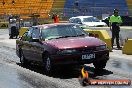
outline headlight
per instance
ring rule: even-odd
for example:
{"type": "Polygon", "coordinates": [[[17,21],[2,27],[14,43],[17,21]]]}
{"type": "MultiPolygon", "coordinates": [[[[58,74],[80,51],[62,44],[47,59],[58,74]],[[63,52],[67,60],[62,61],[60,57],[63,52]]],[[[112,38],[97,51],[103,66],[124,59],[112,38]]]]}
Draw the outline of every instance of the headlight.
{"type": "Polygon", "coordinates": [[[78,51],[74,49],[72,50],[62,50],[58,51],[58,54],[69,54],[76,53],[78,51]]]}
{"type": "Polygon", "coordinates": [[[101,46],[97,46],[96,49],[97,50],[102,50],[107,48],[107,46],[105,45],[99,45],[101,46]]]}

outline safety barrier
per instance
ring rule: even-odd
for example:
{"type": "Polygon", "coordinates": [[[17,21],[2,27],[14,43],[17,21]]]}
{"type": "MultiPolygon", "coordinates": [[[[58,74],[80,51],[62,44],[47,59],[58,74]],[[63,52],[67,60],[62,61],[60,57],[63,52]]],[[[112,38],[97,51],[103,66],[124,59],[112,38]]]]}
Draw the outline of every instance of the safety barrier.
{"type": "Polygon", "coordinates": [[[21,27],[19,30],[19,37],[23,36],[23,34],[27,31],[29,27],[21,27]]]}
{"type": "Polygon", "coordinates": [[[109,35],[106,30],[93,30],[85,29],[86,32],[90,34],[89,35],[100,39],[104,41],[107,45],[108,48],[111,52],[112,48],[111,43],[111,39],[109,35]]]}
{"type": "Polygon", "coordinates": [[[125,54],[127,54],[132,55],[132,45],[131,47],[132,43],[132,39],[128,39],[122,49],[122,53],[125,54]]]}
{"type": "Polygon", "coordinates": [[[7,22],[0,22],[0,29],[4,29],[8,28],[8,24],[10,23],[7,22]]]}

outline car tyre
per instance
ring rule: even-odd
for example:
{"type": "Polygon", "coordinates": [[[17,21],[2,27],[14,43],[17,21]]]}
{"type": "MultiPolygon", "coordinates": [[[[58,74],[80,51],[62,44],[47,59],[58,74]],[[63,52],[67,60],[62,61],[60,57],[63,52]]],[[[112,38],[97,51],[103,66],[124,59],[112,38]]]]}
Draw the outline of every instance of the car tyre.
{"type": "Polygon", "coordinates": [[[11,34],[9,37],[9,39],[13,39],[13,35],[11,34]]]}
{"type": "Polygon", "coordinates": [[[52,74],[53,70],[53,66],[50,55],[46,55],[44,59],[44,64],[43,62],[44,66],[43,64],[45,74],[49,75],[52,74]]]}
{"type": "Polygon", "coordinates": [[[100,60],[102,61],[94,62],[93,64],[96,70],[101,71],[99,70],[103,70],[103,68],[105,68],[107,61],[105,60],[100,60]]]}
{"type": "Polygon", "coordinates": [[[28,62],[24,56],[23,52],[21,50],[20,53],[20,61],[22,66],[24,66],[28,65],[28,62]]]}

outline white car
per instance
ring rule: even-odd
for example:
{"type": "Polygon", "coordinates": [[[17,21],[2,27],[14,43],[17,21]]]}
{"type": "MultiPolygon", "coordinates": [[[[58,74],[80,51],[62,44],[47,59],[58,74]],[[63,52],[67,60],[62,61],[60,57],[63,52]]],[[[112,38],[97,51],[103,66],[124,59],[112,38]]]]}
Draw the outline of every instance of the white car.
{"type": "Polygon", "coordinates": [[[107,26],[107,24],[106,23],[101,21],[97,18],[92,16],[78,16],[76,17],[71,17],[69,20],[70,23],[75,23],[82,24],[84,26],[94,27],[98,27],[107,26]]]}

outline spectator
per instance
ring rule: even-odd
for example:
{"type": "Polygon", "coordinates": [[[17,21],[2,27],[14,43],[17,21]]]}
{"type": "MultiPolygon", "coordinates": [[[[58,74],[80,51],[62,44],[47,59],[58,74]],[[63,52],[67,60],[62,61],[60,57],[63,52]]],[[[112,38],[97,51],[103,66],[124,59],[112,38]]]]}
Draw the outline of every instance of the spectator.
{"type": "Polygon", "coordinates": [[[79,1],[77,0],[76,0],[74,4],[75,4],[75,7],[79,7],[78,6],[79,1]]]}
{"type": "Polygon", "coordinates": [[[112,45],[112,49],[113,47],[115,37],[116,38],[116,42],[118,50],[119,49],[121,49],[119,42],[119,38],[120,26],[121,22],[122,24],[122,19],[121,18],[118,14],[118,10],[116,9],[114,9],[114,15],[110,16],[109,23],[110,21],[110,27],[112,27],[111,31],[112,33],[112,39],[111,41],[112,45]]]}
{"type": "Polygon", "coordinates": [[[53,14],[52,18],[54,22],[55,23],[59,23],[59,16],[57,14],[53,14]]]}

